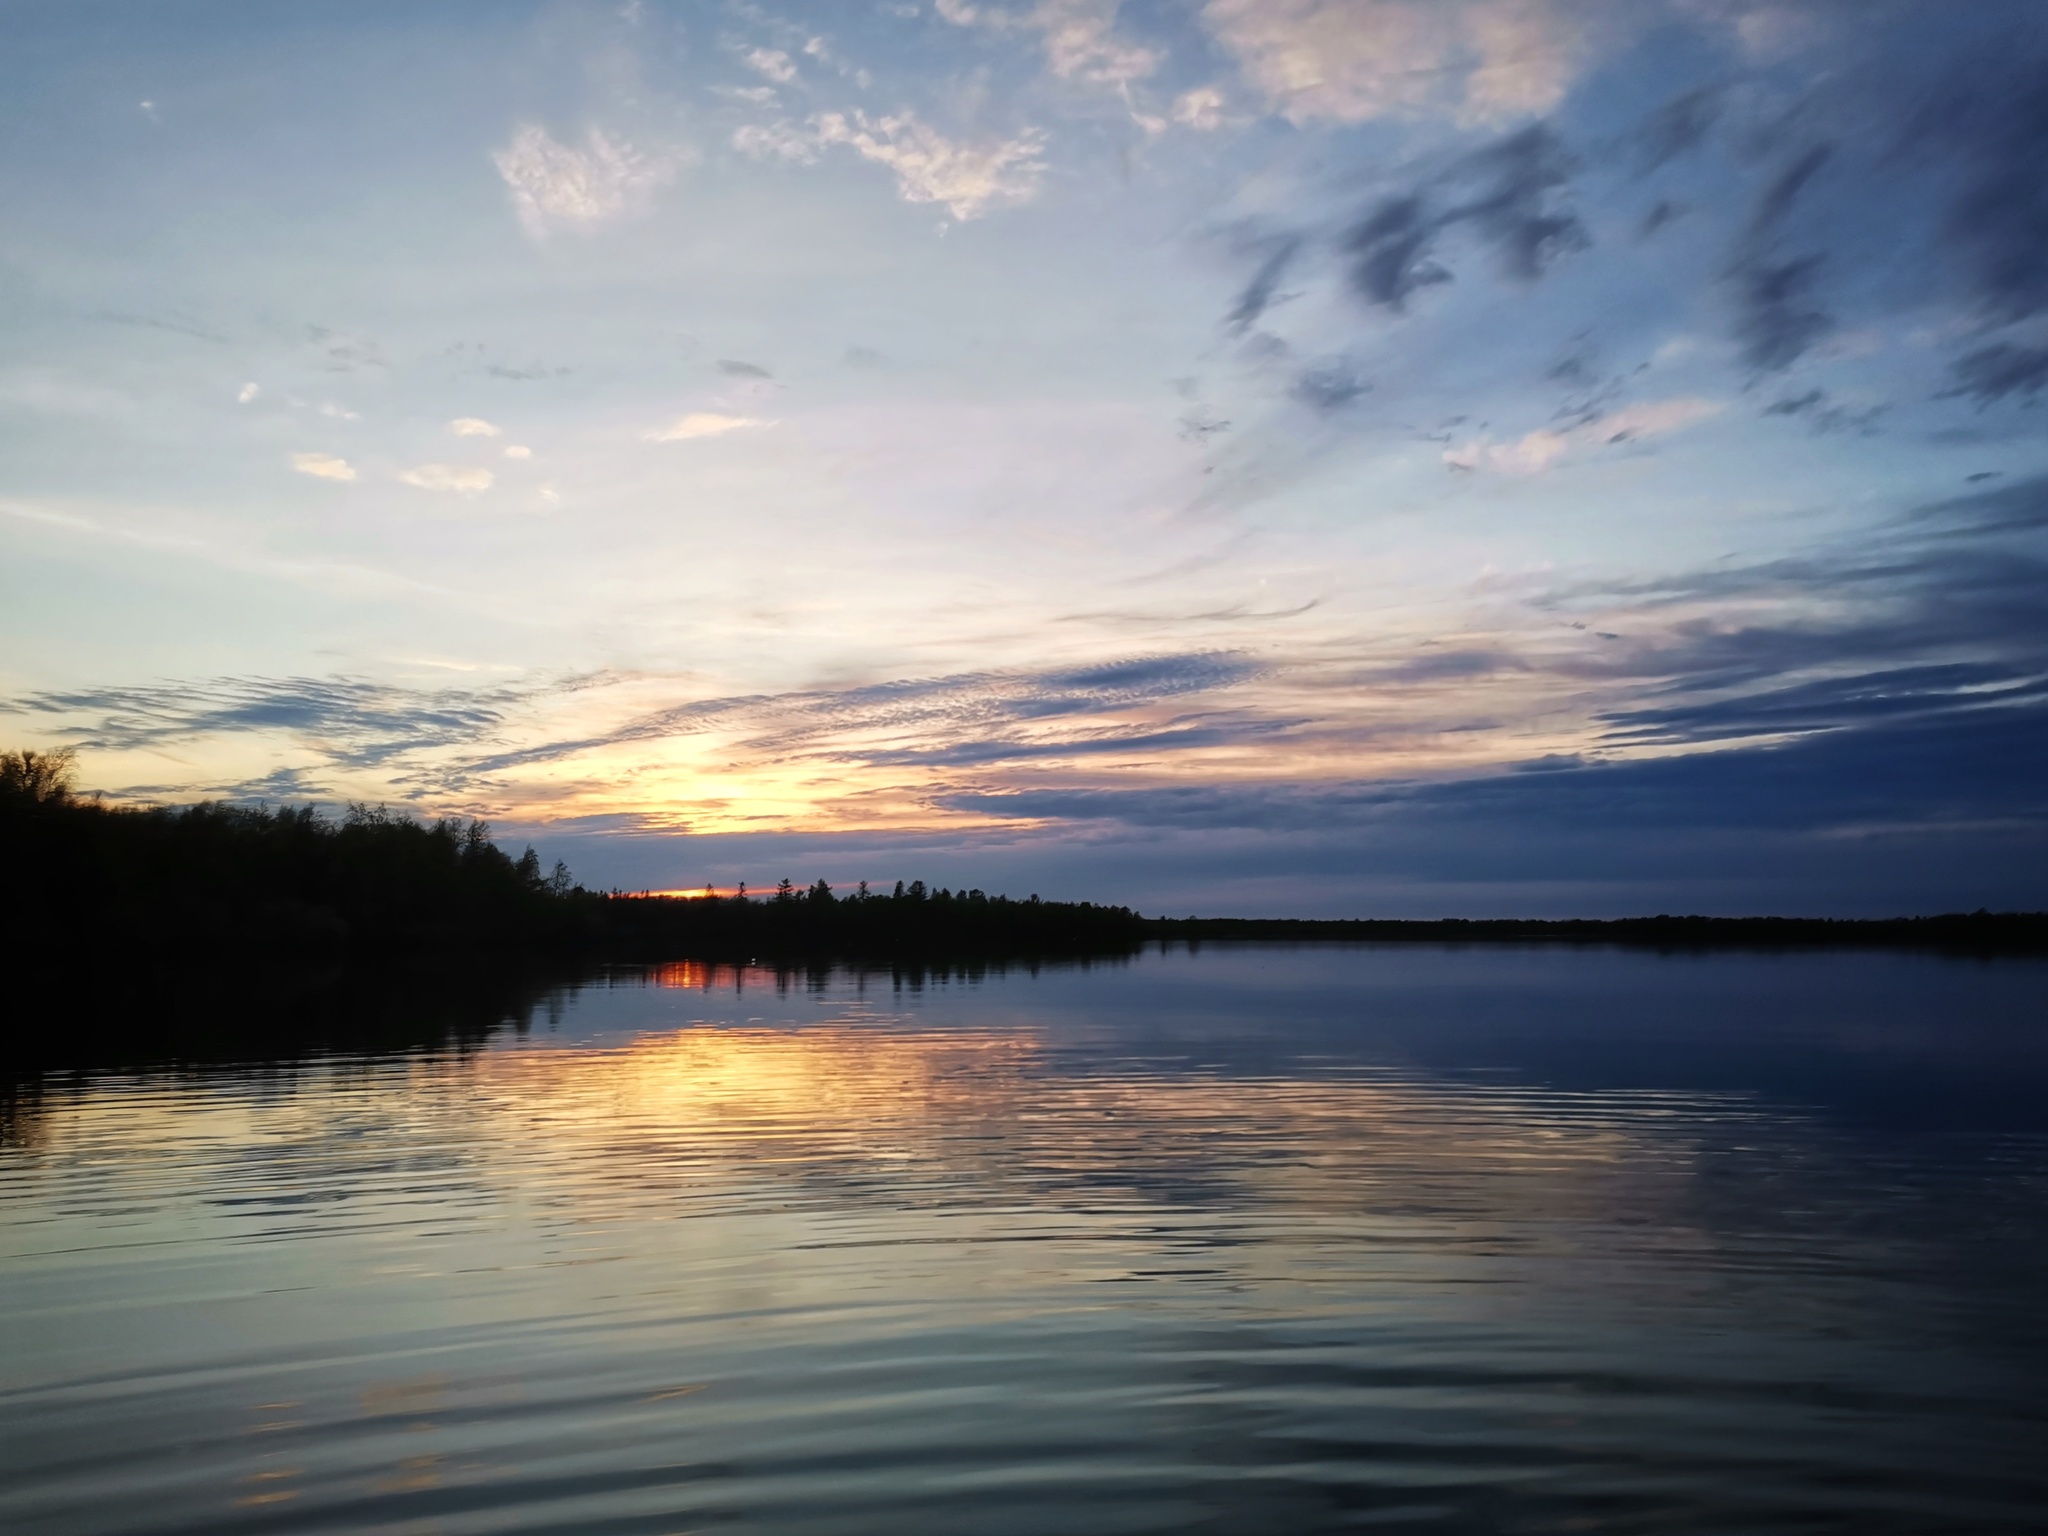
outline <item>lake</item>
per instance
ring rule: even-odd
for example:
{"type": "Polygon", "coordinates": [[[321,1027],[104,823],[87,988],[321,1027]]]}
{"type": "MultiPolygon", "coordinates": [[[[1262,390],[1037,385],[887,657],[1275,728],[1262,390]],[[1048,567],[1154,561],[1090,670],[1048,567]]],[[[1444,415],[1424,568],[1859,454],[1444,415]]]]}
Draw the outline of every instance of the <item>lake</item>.
{"type": "Polygon", "coordinates": [[[11,1534],[182,1532],[1036,1532],[2041,1531],[2048,1486],[2048,963],[1887,954],[1660,954],[1597,949],[1219,946],[972,978],[664,965],[541,992],[483,1038],[148,1070],[53,1073],[10,1092],[0,1153],[0,1520],[11,1534]]]}

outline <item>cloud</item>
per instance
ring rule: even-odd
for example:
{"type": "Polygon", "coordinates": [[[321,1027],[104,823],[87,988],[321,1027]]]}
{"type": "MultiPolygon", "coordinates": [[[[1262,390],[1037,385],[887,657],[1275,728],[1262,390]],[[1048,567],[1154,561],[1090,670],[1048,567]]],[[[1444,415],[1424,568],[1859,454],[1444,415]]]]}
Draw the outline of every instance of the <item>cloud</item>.
{"type": "Polygon", "coordinates": [[[1548,125],[1534,124],[1462,158],[1428,185],[1383,199],[1342,241],[1352,287],[1369,302],[1399,312],[1417,290],[1453,281],[1451,271],[1436,258],[1435,252],[1445,232],[1465,228],[1491,249],[1504,276],[1525,283],[1539,279],[1554,261],[1589,244],[1589,236],[1576,214],[1556,203],[1556,195],[1570,185],[1575,163],[1548,125]]]}
{"type": "Polygon", "coordinates": [[[426,694],[360,679],[261,678],[231,677],[204,682],[33,694],[10,706],[21,713],[94,713],[101,718],[78,733],[89,745],[117,750],[190,739],[214,733],[272,729],[306,730],[326,739],[353,737],[355,747],[371,746],[370,756],[354,759],[368,762],[384,755],[395,741],[467,739],[501,719],[499,703],[456,692],[426,694]]]}
{"type": "Polygon", "coordinates": [[[1265,664],[1235,653],[1201,652],[1133,657],[1092,666],[981,672],[890,681],[845,689],[710,698],[638,716],[603,732],[473,760],[464,773],[493,772],[633,742],[658,742],[715,731],[744,733],[741,744],[749,755],[881,767],[936,766],[1190,750],[1283,730],[1296,722],[1212,711],[1159,719],[1146,711],[1161,702],[1233,688],[1263,675],[1265,664]]]}
{"type": "Polygon", "coordinates": [[[1184,92],[1174,100],[1171,115],[1174,122],[1198,132],[1214,131],[1225,125],[1226,99],[1221,91],[1213,87],[1199,87],[1184,92]]]}
{"type": "Polygon", "coordinates": [[[504,456],[509,459],[520,460],[526,460],[532,458],[532,449],[524,445],[513,444],[507,446],[504,450],[504,456]]]}
{"type": "Polygon", "coordinates": [[[1680,431],[1719,414],[1725,408],[1721,402],[1695,397],[1680,397],[1623,407],[1597,418],[1576,430],[1593,440],[1613,444],[1680,431]]]}
{"type": "Polygon", "coordinates": [[[943,203],[957,220],[972,220],[994,207],[1022,204],[1035,196],[1046,168],[1040,156],[1045,140],[1041,131],[1027,128],[1014,139],[974,147],[949,140],[907,110],[897,115],[871,119],[864,113],[822,115],[815,120],[816,137],[820,143],[846,145],[866,159],[890,167],[896,178],[899,194],[908,203],[943,203]]]}
{"type": "MultiPolygon", "coordinates": [[[[53,734],[111,751],[156,747],[221,735],[280,733],[292,738],[304,759],[292,769],[307,791],[344,770],[379,769],[411,795],[503,795],[509,772],[597,752],[717,733],[725,751],[760,760],[867,766],[879,770],[1090,760],[1132,754],[1154,757],[1255,740],[1289,728],[1290,720],[1226,710],[1160,711],[1155,706],[1241,685],[1261,675],[1262,664],[1227,652],[1133,656],[1096,665],[916,678],[833,690],[708,698],[626,717],[594,731],[546,735],[545,702],[573,694],[579,716],[616,679],[597,674],[475,690],[419,690],[357,678],[230,678],[184,684],[42,693],[0,703],[0,711],[69,718],[53,734]]],[[[174,792],[220,792],[223,785],[180,785],[174,792]]]]}
{"type": "Polygon", "coordinates": [[[1794,417],[1814,411],[1827,398],[1824,390],[1814,388],[1799,396],[1781,398],[1765,408],[1763,415],[1794,417]]]}
{"type": "MultiPolygon", "coordinates": [[[[1527,592],[1528,628],[1372,652],[1285,656],[1215,651],[1126,656],[1097,664],[979,671],[771,694],[731,694],[648,708],[646,677],[608,699],[602,678],[580,684],[573,714],[551,720],[523,702],[555,685],[464,694],[382,693],[346,679],[257,681],[38,697],[14,707],[81,718],[64,737],[131,744],[215,731],[288,731],[314,783],[338,764],[405,759],[390,779],[432,793],[547,803],[560,774],[533,779],[522,771],[589,755],[611,784],[635,782],[635,762],[685,762],[856,785],[849,795],[890,797],[899,824],[924,815],[1297,833],[1309,839],[1350,827],[1397,840],[1441,875],[1457,836],[1504,859],[1565,828],[1601,858],[1620,857],[1657,828],[1775,826],[1817,836],[1881,823],[1933,827],[1949,816],[2032,816],[2036,834],[2047,796],[2037,771],[2048,713],[2048,482],[2029,481],[1929,505],[1795,559],[1709,566],[1647,581],[1543,585],[1527,592]],[[1456,781],[1345,781],[1361,762],[1400,763],[1381,749],[1447,733],[1493,742],[1456,781]],[[1546,773],[1500,773],[1508,753],[1535,758],[1546,773]],[[1675,760],[1596,762],[1650,753],[1675,760]]],[[[1676,429],[1706,412],[1686,399],[1633,406],[1558,437],[1676,429]]],[[[1538,857],[1553,871],[1574,868],[1569,849],[1549,845],[1538,857]]]]}
{"type": "Polygon", "coordinates": [[[305,452],[292,455],[292,468],[300,473],[316,477],[343,482],[354,481],[358,472],[344,459],[326,454],[314,452],[305,452]]]}
{"type": "Polygon", "coordinates": [[[1808,186],[1833,156],[1832,146],[1820,145],[1807,149],[1767,184],[1756,201],[1739,253],[1727,276],[1737,307],[1736,332],[1745,362],[1758,373],[1781,372],[1834,328],[1833,318],[1811,297],[1825,259],[1817,253],[1786,254],[1781,235],[1790,214],[1808,186]]]}
{"type": "Polygon", "coordinates": [[[325,326],[309,325],[304,328],[307,341],[319,350],[323,360],[319,365],[324,371],[334,373],[353,373],[368,368],[387,368],[389,364],[379,343],[373,338],[338,334],[325,326]]]}
{"type": "MultiPolygon", "coordinates": [[[[2036,821],[2048,814],[2048,794],[2013,768],[2010,755],[2048,746],[2048,709],[2029,709],[1957,723],[1887,722],[1828,738],[1623,762],[1542,762],[1441,782],[1208,785],[964,791],[943,798],[950,809],[1017,820],[1121,823],[1132,828],[1236,829],[1328,835],[1377,828],[1406,831],[1424,845],[1455,827],[1493,842],[1502,863],[1522,858],[1563,831],[1635,844],[1648,829],[1745,829],[1756,832],[1813,831],[2020,816],[2036,821]]],[[[1570,866],[1552,865],[1551,879],[1570,866]]]]}
{"type": "Polygon", "coordinates": [[[1161,63],[1156,51],[1120,40],[1113,31],[1119,0],[1044,0],[1031,15],[1032,24],[1042,30],[1048,65],[1057,77],[1122,88],[1152,75],[1161,63]]]}
{"type": "Polygon", "coordinates": [[[1857,409],[1836,402],[1825,389],[1814,387],[1799,395],[1782,397],[1768,405],[1761,414],[1767,416],[1801,420],[1816,435],[1851,432],[1875,436],[1875,423],[1888,409],[1883,403],[1857,409]]]}
{"type": "Polygon", "coordinates": [[[187,319],[148,315],[112,310],[101,310],[94,313],[93,318],[104,322],[184,336],[216,343],[225,343],[229,340],[227,336],[187,319]]]}
{"type": "Polygon", "coordinates": [[[1575,162],[1549,126],[1537,123],[1473,154],[1451,171],[1451,185],[1471,187],[1465,199],[1444,213],[1445,225],[1470,221],[1493,245],[1506,274],[1522,281],[1535,281],[1558,256],[1584,248],[1590,240],[1576,214],[1552,206],[1551,195],[1570,184],[1575,162]]]}
{"type": "Polygon", "coordinates": [[[765,366],[739,359],[718,359],[715,365],[719,372],[728,376],[764,380],[773,379],[773,372],[765,366]]]}
{"type": "Polygon", "coordinates": [[[1210,0],[1201,14],[1206,27],[1277,111],[1299,125],[1320,121],[1350,124],[1447,108],[1468,121],[1485,122],[1546,113],[1562,99],[1588,51],[1589,33],[1602,25],[1611,33],[1610,7],[1594,4],[1562,5],[1546,0],[1210,0]]]}
{"type": "Polygon", "coordinates": [[[1275,240],[1225,320],[1226,329],[1233,335],[1241,335],[1261,318],[1272,302],[1280,281],[1304,243],[1299,236],[1286,236],[1275,240]]]}
{"type": "Polygon", "coordinates": [[[741,59],[747,66],[771,81],[780,84],[786,83],[796,78],[797,70],[795,64],[787,53],[780,50],[763,47],[755,47],[742,54],[741,59]]]}
{"type": "Polygon", "coordinates": [[[2048,386],[2048,347],[2026,346],[2009,343],[1996,343],[1968,353],[1951,364],[1952,386],[1944,394],[1973,398],[1981,407],[2015,395],[2031,398],[2048,386]]]}
{"type": "MultiPolygon", "coordinates": [[[[1551,593],[1551,610],[1598,602],[1621,629],[1596,662],[1580,652],[1478,651],[1426,659],[1425,682],[1513,673],[1526,688],[1556,667],[1583,687],[1602,678],[1622,696],[1596,716],[1589,751],[1620,756],[1526,762],[1443,781],[1332,782],[1284,778],[1233,783],[1153,782],[1132,787],[1103,775],[1018,778],[945,792],[949,809],[1022,820],[1333,836],[1349,828],[1405,841],[1424,868],[1443,876],[1457,843],[1559,875],[1576,867],[1564,836],[1588,855],[1617,860],[1649,834],[1743,829],[1825,839],[1922,829],[1983,874],[2000,839],[2014,837],[2029,853],[2001,861],[2014,870],[2033,858],[2035,901],[2042,893],[2038,850],[2048,841],[2048,781],[2038,771],[2048,739],[2048,484],[2040,479],[1927,506],[1801,559],[1708,568],[1646,583],[1551,593]]],[[[1706,849],[1659,842],[1655,858],[1698,879],[1690,860],[1706,849]]],[[[1349,687],[1383,694],[1403,667],[1357,673],[1349,687]]],[[[1795,862],[1828,846],[1765,841],[1795,862]]]]}
{"type": "Polygon", "coordinates": [[[238,392],[236,398],[238,403],[247,404],[255,400],[260,392],[260,386],[254,382],[248,382],[243,385],[238,392]]]}
{"type": "Polygon", "coordinates": [[[1811,297],[1824,259],[1816,253],[1778,260],[1759,256],[1744,259],[1729,273],[1738,311],[1736,330],[1744,360],[1760,373],[1783,371],[1834,328],[1833,317],[1811,297]]]}
{"type": "Polygon", "coordinates": [[[1157,51],[1118,38],[1114,27],[1121,0],[1041,0],[1026,12],[973,4],[965,0],[936,0],[937,15],[956,26],[986,28],[997,31],[1029,29],[1041,34],[1048,66],[1056,77],[1123,90],[1155,73],[1162,61],[1157,51]]]}
{"type": "Polygon", "coordinates": [[[1593,415],[1568,428],[1539,428],[1512,442],[1501,443],[1480,438],[1443,450],[1442,461],[1450,468],[1469,471],[1483,469],[1513,477],[1539,474],[1570,453],[1592,447],[1617,445],[1681,431],[1722,412],[1722,403],[1695,397],[1681,397],[1634,405],[1593,415]]]}
{"type": "Polygon", "coordinates": [[[1442,461],[1450,468],[1469,471],[1482,468],[1514,477],[1539,474],[1568,452],[1573,444],[1565,434],[1549,429],[1538,429],[1511,443],[1500,443],[1478,440],[1443,450],[1442,461]]]}
{"type": "MultiPolygon", "coordinates": [[[[294,738],[308,760],[287,770],[295,793],[313,796],[335,771],[390,770],[408,756],[467,746],[489,739],[504,727],[511,710],[580,684],[579,679],[486,690],[421,690],[347,676],[328,678],[228,678],[137,687],[42,692],[0,703],[0,712],[72,718],[57,734],[88,749],[115,751],[158,748],[225,735],[275,733],[294,738]]],[[[276,794],[269,786],[209,783],[172,786],[167,793],[276,794]]],[[[421,783],[414,770],[400,773],[399,785],[421,783]]]]}
{"type": "Polygon", "coordinates": [[[501,435],[501,429],[487,420],[473,417],[463,417],[448,422],[448,431],[459,437],[496,437],[501,435]]]}
{"type": "Polygon", "coordinates": [[[538,125],[525,125],[492,158],[511,194],[514,206],[527,233],[539,241],[559,228],[593,228],[642,209],[655,190],[672,180],[685,156],[679,151],[648,155],[592,127],[581,149],[561,143],[538,125]]]}
{"type": "Polygon", "coordinates": [[[398,472],[397,477],[403,483],[426,490],[455,492],[470,495],[489,489],[495,481],[490,471],[481,467],[428,463],[398,472]]]}
{"type": "Polygon", "coordinates": [[[735,130],[730,141],[735,150],[759,160],[779,160],[787,163],[808,165],[817,162],[820,143],[815,135],[791,123],[782,122],[770,125],[745,125],[735,130]]]}
{"type": "Polygon", "coordinates": [[[2021,705],[2033,708],[2048,704],[2048,685],[2037,679],[2015,678],[2008,667],[1986,662],[1921,664],[1799,680],[1759,692],[1745,692],[1734,697],[1619,710],[1606,716],[1610,740],[1637,745],[1693,744],[1838,731],[1887,720],[2002,711],[2021,705]]]}
{"type": "Polygon", "coordinates": [[[1725,110],[1727,93],[1724,87],[1712,86],[1686,91],[1651,114],[1638,128],[1632,148],[1639,174],[1647,175],[1701,146],[1725,110]]]}
{"type": "Polygon", "coordinates": [[[760,418],[705,412],[692,412],[684,415],[667,428],[648,434],[648,441],[661,442],[682,441],[719,436],[739,431],[767,428],[775,423],[760,418]]]}
{"type": "Polygon", "coordinates": [[[1780,228],[1807,187],[1833,156],[1833,146],[1823,144],[1810,147],[1768,183],[1757,200],[1751,216],[1751,232],[1755,235],[1768,235],[1780,228]]]}
{"type": "Polygon", "coordinates": [[[1293,398],[1318,410],[1335,411],[1349,405],[1371,390],[1372,384],[1361,376],[1347,360],[1335,359],[1312,366],[1297,376],[1289,390],[1293,398]]]}
{"type": "Polygon", "coordinates": [[[1344,240],[1352,287],[1369,301],[1399,312],[1418,289],[1453,281],[1451,273],[1428,254],[1442,226],[1438,220],[1428,214],[1422,197],[1407,195],[1384,200],[1344,240]]]}
{"type": "Polygon", "coordinates": [[[1951,193],[1942,232],[1961,260],[1974,298],[1994,319],[2005,321],[2023,319],[2048,309],[2048,264],[2041,259],[2048,242],[2048,188],[2039,170],[2048,159],[2048,70],[2031,10],[2023,10],[2028,23],[1949,67],[1937,88],[1928,92],[1906,119],[1908,149],[1942,158],[1942,183],[1951,193]]]}
{"type": "Polygon", "coordinates": [[[1980,714],[2042,705],[2048,675],[2048,482],[2032,480],[1921,507],[1881,528],[1863,530],[1855,544],[1821,548],[1805,558],[1720,566],[1651,581],[1559,595],[1561,607],[1599,600],[1608,623],[1633,635],[1615,665],[1647,684],[1636,696],[1611,705],[1600,714],[1609,743],[1630,747],[1687,745],[1855,728],[1876,720],[1980,714]]]}

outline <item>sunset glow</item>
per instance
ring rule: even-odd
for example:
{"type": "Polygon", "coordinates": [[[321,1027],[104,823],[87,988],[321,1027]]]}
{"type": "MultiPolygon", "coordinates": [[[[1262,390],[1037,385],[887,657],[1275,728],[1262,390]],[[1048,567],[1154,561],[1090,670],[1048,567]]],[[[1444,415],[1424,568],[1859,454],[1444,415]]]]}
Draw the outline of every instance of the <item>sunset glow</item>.
{"type": "Polygon", "coordinates": [[[2038,168],[2048,24],[2032,4],[1853,7],[1822,0],[1333,0],[750,7],[633,3],[135,14],[112,31],[60,6],[22,17],[1,73],[9,299],[0,302],[0,538],[7,554],[0,697],[16,745],[81,747],[85,786],[131,800],[362,801],[485,818],[596,886],[653,889],[910,876],[1207,910],[1367,913],[1934,909],[2048,901],[2048,801],[2021,764],[2048,752],[2048,615],[2038,168]]]}

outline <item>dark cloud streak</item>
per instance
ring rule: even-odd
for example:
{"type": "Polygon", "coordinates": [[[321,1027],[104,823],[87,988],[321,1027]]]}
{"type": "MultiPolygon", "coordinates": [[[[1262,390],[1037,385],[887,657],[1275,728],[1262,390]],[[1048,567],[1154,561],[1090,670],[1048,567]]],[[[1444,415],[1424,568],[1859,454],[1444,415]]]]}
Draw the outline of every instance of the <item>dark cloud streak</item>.
{"type": "Polygon", "coordinates": [[[1303,244],[1300,236],[1290,235],[1279,238],[1253,275],[1225,320],[1226,331],[1233,336],[1240,336],[1260,319],[1273,301],[1279,284],[1303,244]]]}
{"type": "Polygon", "coordinates": [[[1371,303],[1401,312],[1411,296],[1422,288],[1452,282],[1451,273],[1428,257],[1442,223],[1428,215],[1421,197],[1409,194],[1384,201],[1344,239],[1343,249],[1350,262],[1349,274],[1352,287],[1371,303]]]}
{"type": "Polygon", "coordinates": [[[1738,253],[1726,276],[1736,302],[1736,331],[1745,363],[1759,373],[1776,373],[1792,365],[1835,327],[1833,318],[1812,296],[1825,259],[1820,253],[1788,254],[1782,250],[1782,232],[1797,201],[1834,154],[1831,145],[1812,146],[1769,182],[1756,201],[1738,253]]]}
{"type": "Polygon", "coordinates": [[[1433,183],[1383,200],[1340,242],[1352,288],[1370,303],[1399,312],[1419,289],[1454,281],[1451,271],[1434,257],[1436,246],[1446,232],[1467,225],[1492,253],[1504,275],[1517,282],[1534,283],[1560,257],[1586,247],[1591,241],[1578,215],[1555,205],[1555,196],[1569,187],[1576,163],[1548,124],[1534,124],[1463,158],[1433,183]]]}
{"type": "Polygon", "coordinates": [[[1972,398],[1982,407],[2016,395],[2031,398],[2048,386],[2048,348],[1996,342],[1968,353],[1951,364],[1952,385],[1944,395],[1972,398]]]}

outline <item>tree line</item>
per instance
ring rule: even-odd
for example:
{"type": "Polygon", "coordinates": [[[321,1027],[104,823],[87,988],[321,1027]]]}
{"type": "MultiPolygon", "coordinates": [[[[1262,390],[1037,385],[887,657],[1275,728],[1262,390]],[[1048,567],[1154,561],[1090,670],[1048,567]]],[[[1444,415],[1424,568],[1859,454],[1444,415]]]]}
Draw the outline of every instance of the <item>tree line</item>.
{"type": "Polygon", "coordinates": [[[1137,947],[1144,920],[1126,908],[1009,897],[899,882],[885,895],[862,884],[842,895],[821,879],[802,889],[786,879],[770,894],[683,899],[584,889],[560,861],[545,871],[531,846],[515,858],[496,844],[486,821],[456,816],[424,821],[385,808],[354,804],[332,817],[310,806],[273,808],[212,802],[176,807],[117,807],[77,792],[72,752],[0,751],[0,929],[19,962],[83,961],[158,970],[221,960],[256,963],[452,957],[495,951],[629,960],[684,955],[731,959],[835,953],[856,956],[1115,952],[1137,947]]]}

